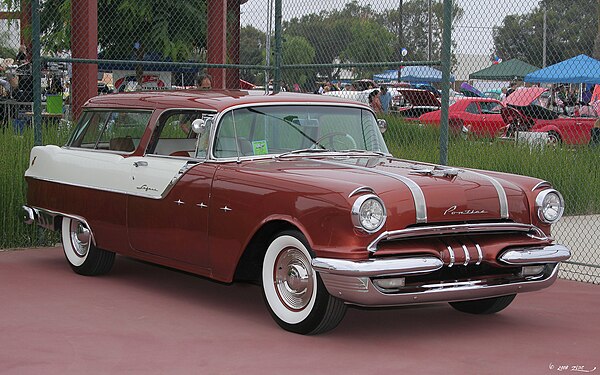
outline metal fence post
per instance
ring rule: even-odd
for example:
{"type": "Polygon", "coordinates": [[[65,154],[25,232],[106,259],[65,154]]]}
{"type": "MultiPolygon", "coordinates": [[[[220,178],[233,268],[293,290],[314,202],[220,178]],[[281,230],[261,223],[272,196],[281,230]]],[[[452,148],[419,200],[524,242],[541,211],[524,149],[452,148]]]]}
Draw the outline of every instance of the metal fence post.
{"type": "Polygon", "coordinates": [[[444,14],[443,19],[442,42],[441,60],[442,80],[441,120],[440,125],[440,156],[439,163],[443,165],[448,165],[448,131],[449,127],[448,118],[449,96],[450,85],[451,53],[451,32],[452,10],[452,0],[444,0],[443,3],[444,14]]]}
{"type": "Polygon", "coordinates": [[[275,13],[275,56],[274,63],[273,88],[273,92],[279,92],[280,88],[281,75],[282,57],[282,0],[275,0],[275,5],[274,9],[275,13]]]}
{"type": "Polygon", "coordinates": [[[32,22],[32,64],[33,92],[33,115],[32,117],[34,129],[34,146],[42,145],[42,133],[41,82],[41,61],[40,24],[39,0],[31,0],[32,22]]]}

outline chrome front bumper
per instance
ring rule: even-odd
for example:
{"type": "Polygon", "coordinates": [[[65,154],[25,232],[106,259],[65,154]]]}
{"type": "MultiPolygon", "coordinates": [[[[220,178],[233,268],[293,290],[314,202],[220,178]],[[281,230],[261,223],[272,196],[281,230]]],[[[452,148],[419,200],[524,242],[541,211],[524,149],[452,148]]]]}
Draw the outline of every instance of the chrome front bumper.
{"type": "Polygon", "coordinates": [[[515,278],[482,277],[459,281],[434,281],[421,285],[418,292],[402,292],[402,287],[395,291],[385,291],[374,284],[374,280],[381,278],[423,275],[439,270],[444,266],[441,259],[431,256],[400,258],[386,258],[355,261],[325,258],[315,258],[312,262],[313,268],[318,271],[329,293],[348,303],[363,306],[395,306],[428,303],[480,299],[538,290],[548,287],[556,280],[559,262],[570,258],[570,251],[566,246],[556,244],[542,247],[517,248],[509,249],[500,255],[497,261],[512,266],[545,265],[544,272],[540,275],[515,278]]]}

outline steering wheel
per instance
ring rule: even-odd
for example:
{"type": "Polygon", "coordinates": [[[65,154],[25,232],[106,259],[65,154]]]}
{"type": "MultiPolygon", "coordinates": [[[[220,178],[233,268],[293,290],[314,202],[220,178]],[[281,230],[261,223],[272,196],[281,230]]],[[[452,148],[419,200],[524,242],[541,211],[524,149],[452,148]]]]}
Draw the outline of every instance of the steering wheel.
{"type": "Polygon", "coordinates": [[[322,136],[315,141],[315,148],[322,146],[332,150],[339,150],[356,149],[358,148],[357,144],[355,140],[352,136],[347,133],[341,132],[332,132],[334,133],[329,133],[322,136]]]}

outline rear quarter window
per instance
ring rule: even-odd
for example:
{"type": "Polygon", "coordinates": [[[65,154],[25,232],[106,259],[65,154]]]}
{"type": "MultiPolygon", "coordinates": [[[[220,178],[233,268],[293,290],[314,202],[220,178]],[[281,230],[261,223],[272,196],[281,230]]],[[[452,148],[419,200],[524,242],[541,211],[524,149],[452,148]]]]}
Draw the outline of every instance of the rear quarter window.
{"type": "Polygon", "coordinates": [[[116,111],[85,111],[66,146],[77,148],[100,150],[107,150],[119,152],[129,153],[134,151],[146,129],[151,115],[151,111],[135,111],[120,110],[116,111]]]}

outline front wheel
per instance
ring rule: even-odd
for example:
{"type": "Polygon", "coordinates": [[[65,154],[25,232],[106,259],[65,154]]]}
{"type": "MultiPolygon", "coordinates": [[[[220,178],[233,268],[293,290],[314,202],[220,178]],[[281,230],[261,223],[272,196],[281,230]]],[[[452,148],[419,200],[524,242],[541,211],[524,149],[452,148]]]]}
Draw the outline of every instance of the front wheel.
{"type": "Polygon", "coordinates": [[[64,217],[62,221],[62,239],[63,249],[67,260],[72,269],[77,273],[82,275],[91,276],[104,274],[109,272],[114,263],[115,253],[103,250],[98,248],[93,244],[91,232],[85,223],[76,219],[64,217]]]}
{"type": "Polygon", "coordinates": [[[316,334],[328,331],[336,327],[345,315],[346,305],[340,300],[330,295],[327,291],[320,277],[311,265],[311,255],[309,251],[309,246],[304,236],[295,230],[281,232],[273,238],[268,247],[263,261],[262,276],[262,284],[263,296],[273,318],[283,329],[300,334],[316,334]]]}
{"type": "Polygon", "coordinates": [[[472,314],[479,314],[483,315],[496,313],[504,309],[509,306],[516,296],[516,294],[503,296],[469,301],[453,302],[449,303],[452,307],[459,311],[472,314]]]}

